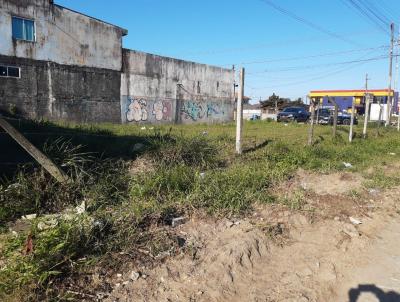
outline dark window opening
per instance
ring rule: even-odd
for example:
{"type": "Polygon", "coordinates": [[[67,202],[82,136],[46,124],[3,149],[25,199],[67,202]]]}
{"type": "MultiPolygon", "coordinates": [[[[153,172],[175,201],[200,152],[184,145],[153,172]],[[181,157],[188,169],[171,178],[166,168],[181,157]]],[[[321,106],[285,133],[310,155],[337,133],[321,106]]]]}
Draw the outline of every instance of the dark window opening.
{"type": "Polygon", "coordinates": [[[8,76],[11,77],[15,77],[19,78],[20,76],[20,69],[16,67],[8,67],[8,76]]]}
{"type": "Polygon", "coordinates": [[[3,66],[0,66],[0,76],[4,76],[3,77],[7,76],[7,67],[3,66]]]}
{"type": "Polygon", "coordinates": [[[19,78],[20,76],[20,68],[16,67],[6,66],[0,66],[0,76],[3,77],[10,77],[19,78]]]}
{"type": "Polygon", "coordinates": [[[219,81],[217,81],[217,92],[219,89],[219,81]]]}
{"type": "Polygon", "coordinates": [[[201,93],[200,82],[199,80],[197,83],[197,93],[200,94],[201,93]]]}
{"type": "Polygon", "coordinates": [[[30,20],[17,17],[12,17],[12,36],[14,39],[23,40],[34,42],[35,40],[35,24],[33,20],[30,20]]]}

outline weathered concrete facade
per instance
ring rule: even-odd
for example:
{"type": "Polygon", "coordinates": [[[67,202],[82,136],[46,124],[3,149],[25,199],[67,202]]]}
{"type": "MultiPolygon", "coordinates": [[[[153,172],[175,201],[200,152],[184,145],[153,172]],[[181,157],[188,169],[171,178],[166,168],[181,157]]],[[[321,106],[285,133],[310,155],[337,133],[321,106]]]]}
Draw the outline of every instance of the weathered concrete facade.
{"type": "Polygon", "coordinates": [[[11,106],[15,106],[19,114],[31,118],[41,118],[53,120],[66,120],[80,122],[120,122],[120,74],[122,62],[122,36],[127,32],[120,28],[75,12],[54,4],[48,0],[0,0],[0,66],[14,66],[20,68],[20,77],[0,77],[0,109],[6,110],[11,106]],[[34,41],[29,41],[12,38],[12,17],[26,18],[34,21],[35,31],[34,41]]]}
{"type": "Polygon", "coordinates": [[[121,113],[123,122],[146,123],[166,123],[221,122],[231,120],[233,116],[234,82],[234,71],[217,67],[170,58],[124,49],[123,54],[123,71],[121,83],[121,113]]]}
{"type": "Polygon", "coordinates": [[[234,74],[232,70],[158,56],[122,48],[122,36],[128,32],[121,28],[56,5],[50,0],[0,0],[0,109],[7,110],[13,105],[19,114],[27,117],[80,122],[176,123],[215,122],[227,121],[233,119],[234,81],[234,74]],[[14,24],[16,17],[34,24],[34,39],[15,39],[14,24]],[[19,76],[10,76],[1,72],[10,68],[19,70],[19,76]]]}
{"type": "Polygon", "coordinates": [[[96,68],[61,65],[56,63],[11,57],[0,56],[0,64],[18,66],[22,69],[20,78],[5,77],[0,79],[0,109],[8,111],[11,106],[15,106],[18,114],[24,116],[35,119],[64,120],[79,122],[96,122],[100,121],[118,123],[120,122],[120,72],[96,68]]]}
{"type": "Polygon", "coordinates": [[[7,56],[54,62],[61,64],[100,68],[115,70],[121,70],[121,64],[122,38],[127,32],[121,28],[81,14],[57,5],[48,0],[0,0],[0,54],[7,56]],[[35,20],[35,42],[12,38],[12,16],[35,20]]]}

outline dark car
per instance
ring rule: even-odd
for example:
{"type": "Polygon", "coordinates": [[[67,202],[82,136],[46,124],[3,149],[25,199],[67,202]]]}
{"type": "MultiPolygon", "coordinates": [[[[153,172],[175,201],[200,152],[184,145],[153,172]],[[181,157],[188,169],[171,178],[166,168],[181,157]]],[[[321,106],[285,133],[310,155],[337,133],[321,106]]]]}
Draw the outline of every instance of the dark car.
{"type": "Polygon", "coordinates": [[[302,107],[287,107],[277,115],[277,121],[280,122],[291,122],[295,121],[296,122],[307,122],[310,116],[309,112],[308,112],[302,107]]]}
{"type": "MultiPolygon", "coordinates": [[[[315,112],[315,118],[319,117],[318,118],[318,123],[321,124],[328,124],[333,125],[333,111],[329,109],[323,108],[315,112]]],[[[338,112],[337,124],[350,125],[351,121],[351,115],[347,113],[338,112]]],[[[356,125],[359,123],[355,115],[354,118],[354,124],[356,125]]]]}

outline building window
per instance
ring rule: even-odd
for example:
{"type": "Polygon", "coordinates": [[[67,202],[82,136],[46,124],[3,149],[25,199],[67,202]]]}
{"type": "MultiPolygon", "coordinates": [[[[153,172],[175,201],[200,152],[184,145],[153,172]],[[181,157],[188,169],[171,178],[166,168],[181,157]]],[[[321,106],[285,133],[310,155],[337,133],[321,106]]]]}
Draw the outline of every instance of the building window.
{"type": "Polygon", "coordinates": [[[17,17],[12,17],[12,36],[14,39],[23,40],[34,42],[35,40],[35,24],[33,20],[30,20],[17,17]]]}
{"type": "Polygon", "coordinates": [[[8,66],[1,66],[0,64],[0,77],[7,77],[20,78],[20,68],[16,67],[8,66]]]}

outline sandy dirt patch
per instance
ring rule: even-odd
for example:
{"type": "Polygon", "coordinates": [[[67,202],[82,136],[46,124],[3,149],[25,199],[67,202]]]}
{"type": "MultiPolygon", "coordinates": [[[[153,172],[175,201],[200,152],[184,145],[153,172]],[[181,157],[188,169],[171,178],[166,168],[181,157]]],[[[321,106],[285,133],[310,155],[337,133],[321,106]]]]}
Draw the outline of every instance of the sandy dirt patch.
{"type": "Polygon", "coordinates": [[[349,294],[352,289],[367,290],[359,284],[372,284],[388,295],[391,291],[400,293],[400,238],[397,231],[400,227],[399,202],[400,188],[373,195],[366,193],[356,198],[343,194],[348,191],[359,188],[362,177],[339,173],[330,176],[306,176],[311,185],[306,189],[307,209],[291,211],[284,206],[276,205],[259,206],[251,216],[240,220],[224,220],[216,221],[193,218],[176,229],[185,239],[186,252],[167,260],[155,268],[141,268],[141,276],[134,280],[121,281],[106,301],[288,301],[298,302],[337,301],[364,302],[375,301],[374,294],[361,292],[358,300],[349,300],[349,294]],[[334,182],[342,188],[321,189],[319,185],[334,182]],[[350,217],[363,222],[358,225],[351,222],[350,217]]]}

